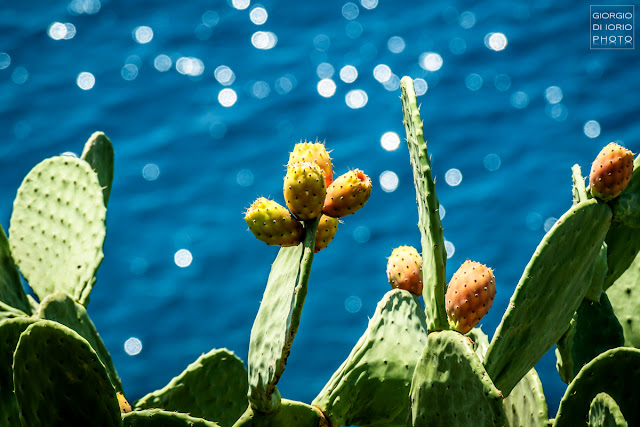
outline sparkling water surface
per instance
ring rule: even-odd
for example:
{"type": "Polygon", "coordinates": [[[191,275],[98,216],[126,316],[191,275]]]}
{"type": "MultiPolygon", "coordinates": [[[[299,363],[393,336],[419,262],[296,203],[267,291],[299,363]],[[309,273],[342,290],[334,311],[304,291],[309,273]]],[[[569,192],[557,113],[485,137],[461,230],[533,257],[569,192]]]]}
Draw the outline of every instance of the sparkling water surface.
{"type": "MultiPolygon", "coordinates": [[[[403,75],[414,77],[442,210],[449,276],[468,258],[484,263],[495,269],[498,297],[481,326],[492,335],[524,268],[543,235],[571,204],[571,165],[579,163],[585,172],[602,145],[618,140],[637,153],[640,149],[640,84],[637,51],[589,50],[589,6],[543,1],[507,3],[481,2],[397,2],[372,0],[305,3],[243,0],[204,2],[139,2],[83,0],[45,2],[5,2],[0,9],[0,221],[7,230],[15,192],[26,173],[43,158],[71,151],[77,153],[94,130],[103,130],[115,144],[116,168],[108,213],[105,255],[88,310],[111,353],[130,401],[161,387],[205,351],[226,346],[246,361],[250,331],[277,248],[259,243],[247,229],[242,213],[257,196],[270,196],[283,203],[281,187],[289,150],[301,139],[325,141],[332,153],[336,175],[360,167],[375,181],[371,199],[359,213],[345,218],[331,247],[316,255],[301,324],[279,387],[284,397],[310,402],[342,362],[365,329],[379,299],[387,292],[386,258],[397,245],[420,245],[412,174],[402,121],[399,81],[403,75]]],[[[552,350],[537,364],[552,418],[566,386],[559,379],[552,350]]]]}

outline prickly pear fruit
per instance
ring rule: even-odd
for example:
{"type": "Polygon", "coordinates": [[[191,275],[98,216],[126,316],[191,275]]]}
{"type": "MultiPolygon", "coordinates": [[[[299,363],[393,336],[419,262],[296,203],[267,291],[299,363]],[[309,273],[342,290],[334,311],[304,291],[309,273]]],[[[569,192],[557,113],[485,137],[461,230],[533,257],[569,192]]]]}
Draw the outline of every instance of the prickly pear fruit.
{"type": "Polygon", "coordinates": [[[327,189],[327,193],[322,213],[335,218],[339,218],[356,212],[366,203],[371,193],[372,187],[372,183],[369,177],[362,171],[358,169],[354,169],[338,177],[327,189]]]}
{"type": "Polygon", "coordinates": [[[411,246],[401,246],[394,249],[388,259],[387,268],[387,274],[389,282],[392,288],[397,288],[406,290],[418,296],[422,295],[423,285],[422,258],[417,249],[411,246]]]}
{"type": "Polygon", "coordinates": [[[337,231],[337,228],[339,223],[339,219],[330,217],[326,215],[322,215],[319,222],[317,230],[315,242],[314,253],[316,253],[323,249],[327,247],[328,245],[333,239],[337,231]]]}
{"type": "Polygon", "coordinates": [[[326,185],[323,173],[319,166],[314,162],[301,162],[287,165],[287,173],[284,179],[283,193],[288,209],[300,220],[309,220],[317,217],[321,214],[326,194],[326,185]]]}
{"type": "Polygon", "coordinates": [[[449,284],[445,297],[445,306],[450,325],[454,329],[464,334],[470,331],[488,312],[493,302],[496,292],[495,279],[492,270],[484,265],[477,262],[466,260],[454,274],[449,284]]]}
{"type": "Polygon", "coordinates": [[[333,172],[331,160],[324,144],[324,143],[317,142],[313,143],[304,141],[299,143],[294,146],[294,150],[290,154],[288,165],[300,162],[316,162],[323,172],[325,177],[326,187],[328,187],[333,181],[333,172]]]}
{"type": "Polygon", "coordinates": [[[634,157],[631,151],[613,142],[605,146],[600,152],[593,163],[589,178],[591,194],[595,197],[604,201],[608,201],[619,196],[629,183],[632,174],[634,157]]]}
{"type": "Polygon", "coordinates": [[[287,246],[297,246],[301,241],[303,237],[303,229],[302,225],[285,207],[274,201],[259,197],[251,206],[247,211],[245,215],[245,220],[253,234],[260,240],[268,244],[286,247],[287,246]]]}
{"type": "Polygon", "coordinates": [[[125,397],[122,392],[117,392],[116,396],[118,400],[121,412],[122,413],[127,413],[132,411],[132,409],[130,405],[125,397]]]}

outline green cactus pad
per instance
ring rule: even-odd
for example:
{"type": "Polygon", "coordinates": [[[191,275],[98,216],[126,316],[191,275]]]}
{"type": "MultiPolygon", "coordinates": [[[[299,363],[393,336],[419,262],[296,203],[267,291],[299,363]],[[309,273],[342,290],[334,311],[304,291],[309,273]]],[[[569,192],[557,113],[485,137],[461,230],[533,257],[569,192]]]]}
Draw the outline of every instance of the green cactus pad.
{"type": "MultiPolygon", "coordinates": [[[[2,225],[0,223],[0,301],[23,312],[31,314],[31,307],[21,282],[19,274],[12,258],[8,240],[4,232],[2,225]]],[[[0,319],[3,317],[0,313],[0,319]]]]}
{"type": "Polygon", "coordinates": [[[602,293],[600,302],[596,303],[585,298],[580,305],[573,318],[569,329],[562,337],[557,344],[556,354],[558,371],[562,380],[568,384],[585,364],[604,351],[624,345],[624,337],[622,328],[615,315],[606,293],[602,293]]]}
{"type": "Polygon", "coordinates": [[[444,244],[443,230],[440,219],[439,204],[431,171],[431,166],[423,131],[423,127],[412,79],[406,76],[401,79],[401,97],[403,108],[404,123],[414,177],[414,184],[416,189],[423,262],[423,295],[428,323],[430,331],[450,329],[444,305],[446,288],[446,264],[447,256],[444,244]]]}
{"type": "Polygon", "coordinates": [[[625,346],[640,348],[640,253],[631,265],[619,279],[606,292],[610,301],[616,316],[623,329],[625,346]]]}
{"type": "Polygon", "coordinates": [[[109,380],[106,370],[88,342],[74,331],[56,322],[41,320],[29,326],[21,335],[13,358],[15,391],[23,424],[31,427],[63,425],[72,425],[85,426],[94,425],[97,419],[102,426],[121,426],[120,410],[115,390],[109,380]]]}
{"type": "Polygon", "coordinates": [[[607,261],[607,245],[603,242],[599,253],[592,267],[591,283],[585,295],[585,298],[597,303],[600,301],[601,295],[603,292],[604,281],[608,270],[607,261]]]}
{"type": "Polygon", "coordinates": [[[92,168],[96,173],[103,192],[104,203],[107,207],[114,173],[114,152],[112,144],[108,137],[102,132],[94,132],[85,144],[81,158],[90,164],[92,168]]]}
{"type": "Polygon", "coordinates": [[[14,352],[21,334],[32,324],[37,321],[27,317],[23,317],[8,320],[0,321],[0,425],[7,426],[20,426],[18,406],[14,391],[13,372],[13,358],[14,352]]]}
{"type": "Polygon", "coordinates": [[[531,369],[520,381],[512,391],[510,395],[503,400],[504,411],[508,421],[508,425],[512,427],[546,427],[549,421],[548,416],[548,409],[541,382],[535,369],[531,369]]]}
{"type": "Polygon", "coordinates": [[[312,403],[319,408],[331,419],[332,425],[356,425],[361,426],[399,421],[405,422],[408,408],[408,395],[413,372],[427,339],[427,326],[424,312],[416,296],[405,290],[396,289],[388,292],[379,303],[367,329],[346,359],[312,403]]]}
{"type": "Polygon", "coordinates": [[[589,427],[627,427],[628,425],[618,405],[613,398],[606,393],[598,393],[591,403],[589,413],[589,427]]]}
{"type": "Polygon", "coordinates": [[[36,294],[41,299],[56,291],[64,291],[83,305],[87,305],[90,291],[95,281],[95,274],[103,258],[103,246],[105,235],[105,208],[102,191],[96,174],[87,162],[77,158],[60,156],[45,160],[32,169],[21,184],[15,200],[9,233],[9,240],[14,260],[36,294]]]}
{"type": "Polygon", "coordinates": [[[454,331],[437,331],[429,334],[428,339],[414,372],[410,392],[410,403],[408,425],[414,427],[418,426],[431,427],[444,426],[448,427],[454,425],[458,427],[507,426],[507,421],[503,408],[502,395],[492,382],[474,351],[471,339],[454,331]]]}
{"type": "Polygon", "coordinates": [[[303,242],[297,246],[280,249],[271,269],[265,291],[251,332],[248,361],[249,390],[248,394],[249,402],[254,410],[266,413],[274,412],[278,407],[280,398],[276,386],[283,372],[298,326],[307,291],[319,218],[305,222],[305,237],[303,242]]]}
{"type": "Polygon", "coordinates": [[[254,411],[249,407],[244,413],[236,422],[232,427],[282,427],[286,426],[305,427],[329,427],[329,423],[318,408],[300,402],[282,399],[281,404],[277,411],[271,414],[266,414],[254,411]]]}
{"type": "Polygon", "coordinates": [[[482,331],[481,327],[475,327],[466,334],[473,342],[473,347],[476,354],[481,361],[483,361],[487,350],[489,346],[489,340],[487,335],[482,331]]]}
{"type": "Polygon", "coordinates": [[[98,333],[85,308],[63,292],[56,292],[43,299],[39,308],[34,315],[36,318],[49,320],[57,322],[72,329],[89,342],[92,348],[96,353],[102,363],[106,368],[107,372],[112,383],[116,390],[122,392],[122,385],[113,363],[111,356],[98,333]]]}
{"type": "Polygon", "coordinates": [[[122,414],[122,426],[125,427],[211,427],[219,427],[219,424],[201,418],[197,418],[184,413],[172,412],[156,409],[148,409],[150,410],[134,411],[128,413],[122,414]]]}
{"type": "Polygon", "coordinates": [[[640,425],[640,412],[637,405],[640,400],[640,389],[637,385],[640,381],[640,350],[631,348],[621,347],[604,352],[583,367],[568,387],[559,406],[558,412],[554,422],[554,427],[566,427],[586,426],[591,402],[601,391],[608,394],[617,402],[630,425],[635,426],[640,425]]]}
{"type": "Polygon", "coordinates": [[[576,164],[572,168],[572,173],[573,187],[572,185],[573,204],[575,205],[588,199],[588,197],[585,184],[585,180],[582,174],[580,166],[576,164]]]}
{"type": "Polygon", "coordinates": [[[640,251],[640,229],[633,229],[617,222],[613,222],[606,237],[607,251],[607,260],[608,270],[603,285],[605,291],[628,269],[640,251]]]}
{"type": "Polygon", "coordinates": [[[632,177],[627,186],[620,195],[620,196],[611,202],[613,213],[613,217],[614,221],[619,222],[631,228],[640,228],[640,156],[636,156],[634,161],[632,177]]]}
{"type": "Polygon", "coordinates": [[[0,321],[7,319],[10,319],[27,316],[27,314],[22,311],[0,301],[0,321]]]}
{"type": "Polygon", "coordinates": [[[180,375],[174,378],[163,388],[148,394],[133,404],[136,410],[159,408],[169,411],[176,411],[190,414],[192,416],[215,421],[224,427],[231,426],[243,413],[247,405],[246,395],[248,386],[247,373],[242,361],[233,353],[226,349],[214,349],[200,357],[186,368],[180,375]]]}
{"type": "Polygon", "coordinates": [[[487,371],[497,387],[507,396],[515,385],[560,338],[569,326],[573,314],[579,306],[589,286],[592,272],[591,266],[595,262],[611,220],[611,211],[608,206],[592,199],[572,206],[545,236],[534,253],[521,278],[493,338],[484,361],[487,371]]]}

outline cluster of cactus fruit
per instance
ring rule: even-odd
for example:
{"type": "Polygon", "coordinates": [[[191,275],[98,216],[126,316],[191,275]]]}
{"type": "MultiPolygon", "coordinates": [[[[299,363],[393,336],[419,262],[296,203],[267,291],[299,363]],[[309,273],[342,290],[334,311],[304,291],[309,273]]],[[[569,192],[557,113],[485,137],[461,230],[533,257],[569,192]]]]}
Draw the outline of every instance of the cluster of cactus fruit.
{"type": "Polygon", "coordinates": [[[323,143],[299,143],[290,155],[283,190],[287,207],[260,197],[244,214],[249,228],[260,241],[280,246],[251,333],[247,366],[227,349],[215,349],[200,357],[164,387],[129,404],[109,354],[85,309],[101,263],[106,211],[113,174],[113,148],[104,133],[92,134],[80,158],[56,156],[37,165],[25,178],[16,196],[8,237],[0,231],[0,424],[10,426],[90,425],[121,426],[393,426],[639,426],[640,336],[640,161],[618,144],[607,145],[593,163],[588,188],[578,166],[573,166],[573,205],[543,238],[522,275],[492,340],[477,325],[491,306],[497,290],[492,269],[474,260],[463,263],[446,285],[446,254],[436,192],[412,80],[406,76],[401,82],[403,116],[417,196],[422,251],[405,245],[393,250],[387,262],[387,276],[392,289],[382,297],[364,333],[346,359],[310,404],[282,398],[277,387],[301,319],[314,253],[326,247],[337,230],[338,218],[360,210],[371,193],[371,180],[360,170],[351,171],[333,181],[333,168],[323,143]],[[555,344],[559,376],[569,385],[554,419],[549,419],[544,393],[534,365],[555,344]],[[25,294],[18,268],[39,300],[25,294]]]}

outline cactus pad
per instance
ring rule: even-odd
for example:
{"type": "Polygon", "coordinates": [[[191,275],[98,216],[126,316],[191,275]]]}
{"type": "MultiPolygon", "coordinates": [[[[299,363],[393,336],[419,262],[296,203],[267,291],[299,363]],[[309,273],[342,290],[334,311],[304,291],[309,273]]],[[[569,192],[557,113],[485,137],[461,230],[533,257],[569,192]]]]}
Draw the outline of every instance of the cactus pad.
{"type": "Polygon", "coordinates": [[[248,360],[249,394],[249,402],[254,410],[265,413],[272,413],[278,408],[280,399],[276,386],[283,372],[300,320],[301,312],[304,304],[313,256],[313,251],[319,218],[305,222],[306,235],[303,243],[295,247],[281,249],[272,266],[260,306],[251,331],[248,360]]]}
{"type": "Polygon", "coordinates": [[[2,225],[0,223],[0,302],[8,305],[23,312],[31,314],[31,308],[20,279],[19,274],[12,258],[8,240],[4,232],[2,225]]]}
{"type": "Polygon", "coordinates": [[[319,166],[314,162],[300,162],[287,165],[287,174],[284,179],[283,192],[287,207],[300,220],[308,220],[316,218],[321,214],[327,190],[323,173],[319,166]]]}
{"type": "Polygon", "coordinates": [[[73,330],[89,342],[92,348],[96,353],[106,369],[112,384],[117,391],[122,391],[122,385],[113,363],[111,356],[98,333],[85,308],[63,292],[56,292],[43,299],[39,308],[34,315],[36,318],[49,320],[57,322],[73,330]]]}
{"type": "Polygon", "coordinates": [[[484,362],[487,371],[497,387],[507,396],[515,385],[560,338],[568,328],[573,314],[579,306],[590,284],[592,270],[590,266],[595,262],[611,220],[611,211],[608,206],[591,199],[573,206],[557,222],[542,240],[524,271],[501,322],[494,335],[484,362]]]}
{"type": "Polygon", "coordinates": [[[31,427],[59,425],[93,425],[98,419],[103,426],[121,426],[120,410],[115,390],[110,382],[106,371],[88,342],[74,331],[55,322],[41,320],[31,325],[22,333],[14,354],[14,375],[15,391],[23,424],[31,427]]]}
{"type": "Polygon", "coordinates": [[[640,390],[637,386],[640,380],[640,350],[629,348],[622,347],[606,351],[595,358],[582,368],[578,374],[568,387],[561,401],[553,427],[586,425],[592,400],[601,392],[607,393],[617,402],[629,425],[635,426],[640,425],[640,414],[637,404],[640,399],[640,390]]]}
{"type": "Polygon", "coordinates": [[[112,144],[108,137],[102,132],[94,132],[85,144],[81,157],[84,160],[88,163],[96,173],[103,192],[104,204],[107,206],[110,195],[114,172],[114,152],[112,144]]]}
{"type": "Polygon", "coordinates": [[[394,249],[388,259],[386,272],[388,280],[392,288],[406,290],[418,296],[422,296],[423,286],[423,282],[422,259],[417,250],[411,246],[401,246],[394,249]]]}
{"type": "Polygon", "coordinates": [[[220,427],[217,423],[194,417],[183,413],[171,412],[158,409],[148,409],[150,410],[134,411],[122,414],[122,426],[125,427],[220,427]]]}
{"type": "Polygon", "coordinates": [[[466,334],[473,342],[473,347],[476,354],[481,361],[483,361],[487,350],[489,346],[489,340],[487,335],[482,331],[481,327],[475,327],[470,331],[466,334]]]}
{"type": "Polygon", "coordinates": [[[630,182],[620,196],[611,202],[613,213],[613,219],[631,228],[640,229],[640,156],[637,156],[634,162],[634,170],[630,182]]]}
{"type": "Polygon", "coordinates": [[[322,413],[318,408],[300,402],[282,399],[281,405],[277,411],[271,414],[266,414],[255,412],[249,407],[241,417],[236,422],[232,427],[282,427],[286,426],[305,427],[329,427],[330,425],[322,413]]]}
{"type": "Polygon", "coordinates": [[[20,426],[18,406],[14,391],[13,372],[13,358],[14,352],[21,334],[32,324],[37,320],[25,317],[0,321],[0,425],[7,426],[20,426]]]}
{"type": "Polygon", "coordinates": [[[424,303],[430,331],[449,329],[445,308],[446,266],[447,255],[445,250],[442,226],[439,211],[440,207],[436,193],[434,181],[432,177],[430,160],[424,136],[422,121],[412,80],[406,76],[401,79],[401,97],[403,109],[403,121],[406,132],[417,197],[419,227],[421,234],[424,285],[423,290],[424,303]]]}
{"type": "Polygon", "coordinates": [[[427,328],[425,315],[416,297],[407,291],[396,289],[388,292],[379,303],[367,329],[346,359],[312,403],[319,408],[331,419],[332,425],[365,425],[398,421],[405,422],[408,405],[407,397],[414,368],[426,341],[427,328]]]}
{"type": "Polygon", "coordinates": [[[304,232],[302,224],[283,206],[276,202],[260,196],[248,209],[245,214],[245,220],[249,228],[256,238],[270,245],[275,245],[283,247],[289,247],[299,245],[303,237],[304,232]]]}
{"type": "Polygon", "coordinates": [[[510,395],[503,400],[503,405],[509,426],[528,427],[548,427],[548,409],[541,382],[536,371],[532,368],[520,381],[512,391],[510,395]]]}
{"type": "Polygon", "coordinates": [[[174,378],[163,388],[148,394],[135,403],[135,410],[159,408],[169,411],[176,411],[189,414],[192,416],[215,421],[224,427],[230,427],[243,413],[247,406],[246,395],[248,386],[247,379],[247,372],[241,360],[233,353],[225,349],[214,349],[200,357],[186,368],[180,375],[174,378]]]}
{"type": "Polygon", "coordinates": [[[358,169],[354,169],[338,177],[326,190],[326,196],[322,212],[326,215],[336,218],[340,218],[354,213],[363,207],[369,198],[372,190],[372,183],[369,177],[362,171],[358,169]]]}
{"type": "Polygon", "coordinates": [[[624,337],[624,345],[632,347],[640,348],[640,255],[638,255],[627,270],[606,292],[619,322],[622,326],[624,337]]]}
{"type": "Polygon", "coordinates": [[[15,200],[9,233],[9,239],[14,260],[31,287],[40,299],[58,290],[65,292],[83,305],[87,305],[90,292],[95,280],[96,272],[103,258],[103,246],[105,235],[105,220],[106,210],[103,199],[103,193],[96,174],[85,160],[71,157],[53,157],[42,162],[32,169],[21,184],[15,200]]]}
{"type": "Polygon", "coordinates": [[[0,301],[0,321],[7,319],[9,319],[28,316],[22,311],[0,301]]]}
{"type": "Polygon", "coordinates": [[[470,339],[454,331],[437,331],[429,334],[426,344],[414,372],[411,387],[408,426],[417,427],[456,426],[460,427],[507,426],[507,421],[504,413],[501,394],[491,381],[478,357],[475,353],[470,339]]]}
{"type": "Polygon", "coordinates": [[[589,413],[589,427],[627,427],[628,425],[617,403],[605,392],[597,394],[591,403],[589,413]]]}

